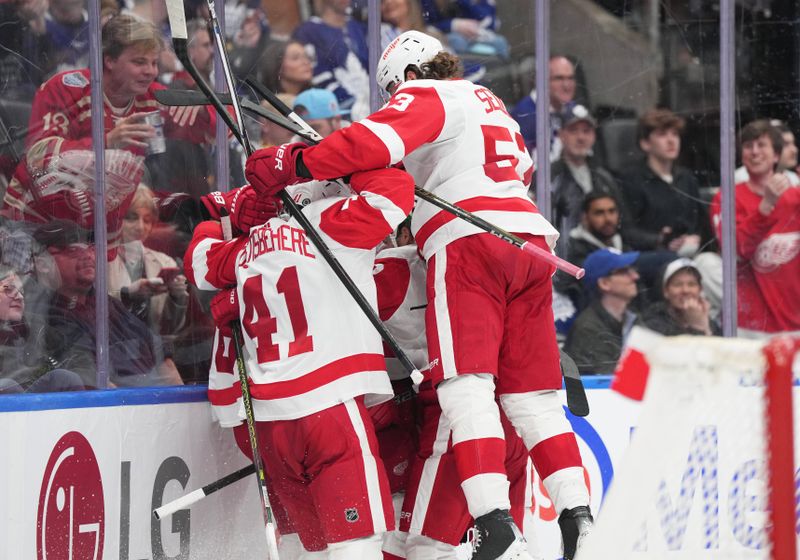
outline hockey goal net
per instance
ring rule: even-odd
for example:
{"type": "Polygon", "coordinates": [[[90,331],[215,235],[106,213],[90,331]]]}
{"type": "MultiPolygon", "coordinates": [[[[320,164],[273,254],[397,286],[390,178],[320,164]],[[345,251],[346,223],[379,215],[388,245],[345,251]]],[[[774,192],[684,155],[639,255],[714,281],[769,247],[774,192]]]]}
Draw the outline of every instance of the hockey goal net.
{"type": "MultiPolygon", "coordinates": [[[[631,431],[631,442],[597,516],[595,528],[579,551],[578,560],[613,559],[710,559],[757,558],[785,560],[796,559],[795,449],[792,392],[798,369],[798,338],[782,337],[769,342],[705,337],[662,337],[636,330],[626,354],[634,369],[645,370],[648,378],[640,415],[631,431]]],[[[623,365],[619,378],[629,366],[623,365]]]]}

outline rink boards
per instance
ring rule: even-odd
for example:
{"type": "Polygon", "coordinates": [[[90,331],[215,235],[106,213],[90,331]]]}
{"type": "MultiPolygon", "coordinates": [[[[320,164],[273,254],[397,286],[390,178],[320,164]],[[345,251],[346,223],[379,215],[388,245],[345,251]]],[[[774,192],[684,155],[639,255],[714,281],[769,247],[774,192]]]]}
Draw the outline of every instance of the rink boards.
{"type": "MultiPolygon", "coordinates": [[[[78,394],[3,396],[0,400],[0,448],[4,449],[0,470],[0,501],[3,519],[0,525],[0,559],[27,560],[117,559],[124,560],[264,558],[263,528],[254,478],[243,480],[160,522],[151,517],[152,509],[213,481],[248,464],[235,447],[230,433],[212,423],[203,387],[186,387],[160,390],[115,390],[78,394]]],[[[639,405],[608,390],[606,377],[586,381],[592,413],[586,419],[570,417],[578,437],[592,492],[593,509],[597,511],[636,424],[639,405]]],[[[527,530],[534,526],[539,548],[547,560],[558,558],[559,538],[555,512],[535,475],[531,485],[533,503],[527,530]]],[[[720,452],[716,475],[719,532],[735,543],[737,538],[726,525],[725,514],[735,477],[742,465],[720,452]]],[[[677,491],[671,507],[691,509],[684,551],[674,550],[675,557],[684,557],[692,543],[693,525],[707,526],[701,492],[679,501],[677,491]]],[[[701,473],[695,476],[685,464],[673,475],[680,481],[690,475],[690,486],[710,483],[701,473]]],[[[736,439],[736,427],[716,426],[720,447],[736,439]]],[[[753,530],[760,531],[761,517],[752,499],[739,507],[751,507],[753,530]]],[[[654,550],[659,548],[658,524],[648,535],[654,550]]],[[[750,556],[743,540],[742,557],[750,556]]]]}

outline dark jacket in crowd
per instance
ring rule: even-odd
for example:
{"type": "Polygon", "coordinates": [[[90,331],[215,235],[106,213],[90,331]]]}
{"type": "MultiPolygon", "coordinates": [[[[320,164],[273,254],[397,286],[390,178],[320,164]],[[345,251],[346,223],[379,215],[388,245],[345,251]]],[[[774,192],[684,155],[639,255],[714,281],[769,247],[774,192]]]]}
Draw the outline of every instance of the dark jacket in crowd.
{"type": "MultiPolygon", "coordinates": [[[[705,333],[682,325],[678,322],[676,317],[672,311],[670,305],[665,300],[660,302],[650,305],[642,312],[640,323],[654,331],[667,336],[688,335],[705,335],[705,333]]],[[[712,335],[717,336],[721,335],[721,328],[715,321],[711,321],[711,327],[712,335]]]]}
{"type": "Polygon", "coordinates": [[[699,234],[704,241],[709,238],[708,214],[706,206],[700,198],[699,183],[695,177],[689,170],[679,167],[673,168],[673,183],[668,183],[654,173],[644,160],[623,174],[621,181],[622,190],[625,198],[625,213],[623,230],[624,240],[637,250],[651,250],[665,247],[658,242],[662,228],[668,226],[672,228],[674,234],[699,234]]]}
{"type": "Polygon", "coordinates": [[[0,377],[14,381],[24,389],[28,387],[56,365],[48,361],[46,356],[41,350],[39,338],[29,336],[29,328],[23,323],[12,324],[4,323],[0,325],[0,377]]]}
{"type": "Polygon", "coordinates": [[[28,22],[20,15],[17,2],[1,2],[0,7],[0,21],[3,25],[0,34],[0,80],[2,84],[3,98],[29,102],[44,79],[45,75],[55,68],[52,60],[54,53],[52,44],[47,34],[38,35],[33,32],[28,22]]]}
{"type": "MultiPolygon", "coordinates": [[[[160,338],[153,334],[145,323],[128,311],[120,301],[108,296],[109,380],[117,386],[145,386],[158,384],[156,366],[163,360],[160,338]]],[[[78,304],[63,296],[56,293],[51,300],[48,312],[47,344],[50,355],[63,367],[78,373],[88,387],[96,386],[96,336],[97,330],[95,298],[93,294],[87,298],[85,304],[78,304]]]]}
{"type": "Polygon", "coordinates": [[[597,297],[576,319],[568,335],[563,350],[572,357],[582,374],[612,374],[620,356],[623,342],[636,320],[635,314],[628,311],[620,322],[605,310],[597,297]]]}
{"type": "MultiPolygon", "coordinates": [[[[569,232],[569,236],[558,243],[566,245],[566,257],[569,262],[581,267],[589,254],[597,250],[605,248],[614,248],[622,252],[630,251],[630,247],[623,241],[621,234],[614,234],[608,246],[580,224],[569,232]]],[[[583,288],[581,281],[559,270],[554,277],[554,286],[556,290],[568,296],[579,311],[588,305],[588,297],[583,288]]]]}
{"type": "MultiPolygon", "coordinates": [[[[551,202],[553,210],[552,217],[552,222],[563,238],[567,237],[573,229],[581,223],[582,205],[586,193],[578,183],[565,161],[561,159],[553,163],[551,171],[552,197],[551,202]]],[[[592,186],[591,192],[605,192],[616,198],[621,216],[623,213],[623,202],[621,192],[615,181],[606,170],[590,163],[589,170],[592,186]]]]}

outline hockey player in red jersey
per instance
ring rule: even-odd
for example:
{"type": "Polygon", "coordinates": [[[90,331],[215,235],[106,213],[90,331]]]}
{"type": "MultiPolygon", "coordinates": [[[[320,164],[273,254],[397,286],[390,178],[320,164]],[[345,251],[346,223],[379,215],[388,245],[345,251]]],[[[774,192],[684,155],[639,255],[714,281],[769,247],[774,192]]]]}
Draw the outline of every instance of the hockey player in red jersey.
{"type": "MultiPolygon", "coordinates": [[[[380,337],[294,219],[273,218],[230,241],[224,241],[219,222],[204,222],[196,229],[185,259],[187,277],[200,289],[209,290],[235,286],[238,303],[224,297],[216,300],[215,321],[242,320],[244,350],[260,444],[272,487],[307,550],[327,549],[330,560],[380,559],[382,533],[393,528],[389,489],[367,407],[393,395],[385,369],[380,337]]],[[[413,204],[413,183],[407,173],[393,168],[352,174],[350,185],[357,196],[334,196],[310,202],[303,211],[368,300],[375,304],[375,285],[371,274],[375,247],[410,211],[413,204]]],[[[209,385],[209,398],[219,420],[230,426],[242,419],[238,382],[233,374],[220,370],[209,385]]],[[[232,350],[230,343],[222,345],[214,363],[231,371],[232,350]]]]}
{"type": "MultiPolygon", "coordinates": [[[[425,382],[419,389],[415,407],[418,411],[419,441],[417,452],[406,473],[407,483],[402,489],[404,493],[397,530],[387,534],[384,540],[384,560],[431,560],[456,558],[456,548],[473,521],[460,486],[453,453],[450,427],[439,406],[435,390],[430,382],[425,382]]],[[[380,317],[417,368],[424,369],[428,364],[425,331],[425,310],[427,303],[425,292],[425,264],[418,254],[409,223],[404,222],[399,227],[393,243],[378,252],[374,269],[380,317]]],[[[524,517],[528,468],[527,453],[523,443],[501,411],[504,432],[507,444],[505,463],[511,484],[510,492],[511,514],[521,528],[524,517]]],[[[397,436],[386,444],[381,440],[391,438],[392,433],[379,432],[378,437],[387,472],[391,469],[393,454],[385,451],[391,443],[403,450],[403,439],[397,436]]],[[[408,374],[389,356],[386,365],[394,384],[408,379],[408,374]]],[[[411,402],[400,398],[397,416],[403,418],[403,407],[411,402]]],[[[398,421],[395,433],[408,424],[398,421]]]]}
{"type": "MultiPolygon", "coordinates": [[[[588,492],[575,436],[565,416],[557,390],[562,386],[551,305],[553,267],[422,201],[415,209],[412,226],[420,251],[428,263],[426,325],[431,366],[427,378],[436,386],[439,401],[453,431],[453,452],[470,513],[476,520],[477,539],[473,559],[526,558],[525,542],[509,515],[509,483],[504,469],[505,443],[495,392],[512,424],[521,436],[559,513],[566,558],[570,558],[591,524],[588,492]]],[[[385,107],[309,148],[296,144],[259,150],[249,158],[245,172],[254,189],[269,195],[306,176],[318,179],[345,176],[357,170],[378,169],[401,161],[419,186],[549,250],[557,239],[557,231],[544,219],[526,195],[533,167],[518,128],[501,101],[487,88],[458,78],[459,62],[432,37],[413,31],[402,34],[382,54],[377,73],[380,86],[392,95],[385,107]]]]}
{"type": "MultiPolygon", "coordinates": [[[[158,56],[164,45],[160,33],[153,24],[129,15],[120,15],[109,20],[102,29],[104,114],[106,156],[106,204],[108,228],[112,245],[143,171],[143,159],[150,140],[157,131],[143,120],[148,113],[161,112],[165,137],[201,143],[213,135],[215,119],[209,107],[163,107],[155,100],[154,91],[165,88],[156,82],[158,56]]],[[[91,128],[91,87],[89,69],[60,72],[42,85],[34,98],[26,143],[26,155],[18,166],[5,194],[1,213],[11,219],[44,222],[55,218],[73,220],[86,228],[93,228],[94,150],[91,128]]]]}

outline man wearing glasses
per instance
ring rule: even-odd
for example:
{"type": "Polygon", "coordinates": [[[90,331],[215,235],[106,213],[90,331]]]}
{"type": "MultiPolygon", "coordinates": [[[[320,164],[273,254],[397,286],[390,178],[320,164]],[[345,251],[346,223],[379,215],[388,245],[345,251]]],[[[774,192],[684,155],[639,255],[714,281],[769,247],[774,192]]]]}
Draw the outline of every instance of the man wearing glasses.
{"type": "Polygon", "coordinates": [[[568,335],[564,349],[575,361],[581,373],[598,374],[609,374],[613,372],[620,355],[624,340],[637,319],[636,315],[629,309],[629,305],[638,294],[637,283],[639,276],[634,265],[639,257],[639,252],[623,252],[613,249],[601,249],[590,254],[583,265],[586,273],[583,279],[585,288],[589,292],[591,303],[577,318],[568,335]]]}
{"type": "MultiPolygon", "coordinates": [[[[575,67],[569,59],[562,55],[552,55],[549,62],[549,85],[551,130],[552,136],[550,146],[550,161],[556,161],[561,155],[562,143],[558,136],[558,132],[562,124],[562,115],[568,113],[576,105],[575,98],[576,88],[575,67]]],[[[532,89],[529,94],[515,105],[510,114],[519,124],[522,135],[528,150],[534,152],[536,145],[536,91],[532,89]]]]}
{"type": "MultiPolygon", "coordinates": [[[[91,233],[68,221],[55,220],[39,227],[34,234],[34,239],[41,249],[35,259],[36,279],[46,293],[47,302],[44,309],[38,310],[47,326],[46,348],[58,363],[80,375],[87,387],[95,387],[96,366],[95,362],[96,336],[101,325],[97,325],[95,288],[96,272],[96,255],[91,233]]],[[[158,336],[151,332],[146,324],[127,310],[119,300],[107,295],[110,381],[113,386],[143,386],[183,384],[168,350],[158,336]]]]}

